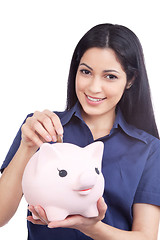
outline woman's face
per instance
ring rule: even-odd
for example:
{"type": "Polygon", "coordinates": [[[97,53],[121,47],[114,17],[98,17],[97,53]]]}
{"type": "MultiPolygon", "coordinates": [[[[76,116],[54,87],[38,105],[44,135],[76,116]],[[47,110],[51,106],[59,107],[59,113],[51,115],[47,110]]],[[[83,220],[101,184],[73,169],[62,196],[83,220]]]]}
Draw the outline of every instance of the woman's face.
{"type": "Polygon", "coordinates": [[[125,89],[127,86],[127,79],[126,74],[123,69],[115,54],[113,50],[108,48],[104,49],[98,48],[90,48],[85,52],[80,61],[76,76],[76,93],[79,101],[82,107],[83,113],[89,116],[104,116],[110,113],[115,114],[115,109],[117,104],[121,98],[125,89]]]}

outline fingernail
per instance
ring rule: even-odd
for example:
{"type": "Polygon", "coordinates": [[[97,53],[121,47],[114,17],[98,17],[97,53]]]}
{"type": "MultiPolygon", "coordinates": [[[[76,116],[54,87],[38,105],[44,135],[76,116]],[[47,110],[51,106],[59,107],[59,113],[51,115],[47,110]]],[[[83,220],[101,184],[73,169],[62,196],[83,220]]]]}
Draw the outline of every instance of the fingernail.
{"type": "Polygon", "coordinates": [[[63,127],[62,129],[61,128],[57,129],[58,136],[59,135],[63,135],[64,131],[63,133],[63,127]]]}
{"type": "Polygon", "coordinates": [[[56,136],[52,136],[53,143],[54,142],[58,141],[57,140],[57,137],[56,136]]]}
{"type": "Polygon", "coordinates": [[[50,228],[55,228],[49,224],[48,225],[47,227],[50,228]]]}
{"type": "Polygon", "coordinates": [[[46,140],[50,142],[51,140],[52,142],[52,139],[50,135],[47,135],[46,138],[46,140]]]}

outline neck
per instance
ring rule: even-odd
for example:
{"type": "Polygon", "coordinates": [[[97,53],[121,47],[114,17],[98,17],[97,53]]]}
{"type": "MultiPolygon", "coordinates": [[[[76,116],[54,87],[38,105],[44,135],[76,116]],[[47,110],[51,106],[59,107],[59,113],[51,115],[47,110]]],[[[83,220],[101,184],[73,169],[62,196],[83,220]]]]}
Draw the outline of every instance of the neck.
{"type": "Polygon", "coordinates": [[[94,140],[107,135],[109,134],[113,126],[115,119],[115,109],[112,109],[111,111],[104,115],[88,115],[84,112],[82,112],[82,115],[83,119],[87,125],[90,129],[94,138],[94,140]]]}

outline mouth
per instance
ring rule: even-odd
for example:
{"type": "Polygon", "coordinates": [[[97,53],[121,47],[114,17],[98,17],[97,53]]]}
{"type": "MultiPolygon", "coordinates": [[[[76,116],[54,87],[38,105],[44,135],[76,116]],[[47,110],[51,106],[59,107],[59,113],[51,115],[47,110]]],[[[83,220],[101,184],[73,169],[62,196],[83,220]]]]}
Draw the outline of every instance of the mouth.
{"type": "Polygon", "coordinates": [[[91,190],[91,188],[86,189],[80,190],[80,193],[82,190],[82,192],[91,190]]]}
{"type": "Polygon", "coordinates": [[[76,190],[80,195],[88,195],[90,192],[92,188],[87,188],[89,189],[76,190]]]}
{"type": "Polygon", "coordinates": [[[106,99],[106,97],[104,98],[91,97],[91,96],[85,94],[86,98],[90,101],[94,103],[98,103],[101,102],[106,99]]]}

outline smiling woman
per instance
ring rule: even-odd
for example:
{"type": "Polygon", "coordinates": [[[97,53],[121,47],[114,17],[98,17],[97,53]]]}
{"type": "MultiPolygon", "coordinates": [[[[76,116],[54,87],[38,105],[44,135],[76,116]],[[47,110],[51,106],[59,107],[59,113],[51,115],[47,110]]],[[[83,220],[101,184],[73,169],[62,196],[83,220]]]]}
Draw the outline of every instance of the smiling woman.
{"type": "MultiPolygon", "coordinates": [[[[37,111],[33,114],[28,115],[18,133],[1,168],[3,173],[0,182],[0,226],[4,225],[13,215],[17,208],[22,197],[21,181],[25,167],[30,158],[44,142],[57,141],[57,134],[63,139],[64,143],[72,143],[81,147],[85,147],[93,142],[100,141],[104,142],[104,150],[102,162],[102,171],[105,181],[104,197],[97,200],[98,216],[89,218],[78,215],[72,215],[61,221],[49,221],[45,211],[40,205],[29,206],[28,217],[28,239],[37,240],[68,240],[72,239],[121,240],[156,240],[157,236],[160,216],[160,179],[159,175],[160,169],[160,143],[151,100],[149,84],[141,45],[136,35],[129,29],[121,25],[101,24],[89,30],[81,39],[77,45],[72,58],[68,79],[67,102],[66,110],[62,112],[52,112],[48,110],[41,112],[37,111]],[[37,220],[33,218],[32,213],[36,216],[37,220]]],[[[66,176],[66,168],[56,169],[62,178],[66,176]]],[[[81,192],[85,196],[89,188],[88,188],[81,192]]],[[[95,168],[97,175],[99,170],[95,168]]],[[[74,158],[76,168],[76,158],[74,158]]]]}
{"type": "MultiPolygon", "coordinates": [[[[81,63],[89,64],[83,61],[83,57],[85,56],[86,52],[93,48],[99,48],[99,50],[106,50],[111,51],[114,56],[114,59],[117,63],[126,76],[127,83],[126,86],[126,90],[123,95],[118,104],[120,106],[124,116],[128,123],[132,124],[138,128],[142,129],[158,137],[159,136],[155,122],[152,104],[151,100],[149,83],[144,61],[144,57],[142,47],[140,42],[136,35],[132,31],[125,27],[119,25],[105,24],[101,24],[94,27],[83,36],[77,45],[72,58],[68,81],[67,100],[67,109],[72,108],[78,99],[76,94],[75,87],[75,79],[77,74],[77,70],[81,63]],[[151,127],[151,122],[153,123],[151,127]]],[[[104,67],[103,71],[107,70],[116,70],[109,67],[108,62],[104,67]]],[[[119,78],[118,73],[115,72],[111,74],[119,78]]],[[[92,72],[92,66],[89,65],[90,68],[86,69],[92,72]]],[[[102,52],[102,56],[105,55],[105,51],[102,52]]],[[[107,78],[114,78],[108,75],[107,78]]],[[[95,61],[97,56],[93,56],[95,61]]]]}

